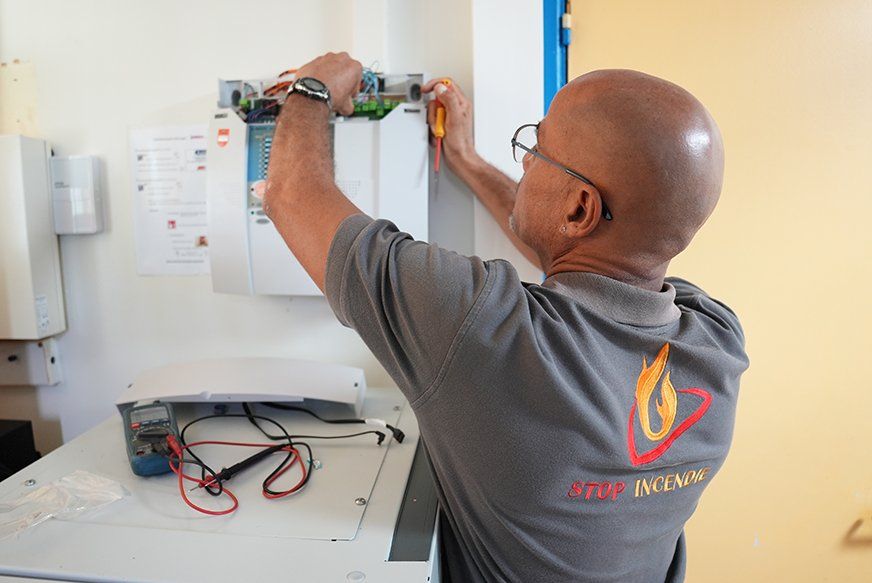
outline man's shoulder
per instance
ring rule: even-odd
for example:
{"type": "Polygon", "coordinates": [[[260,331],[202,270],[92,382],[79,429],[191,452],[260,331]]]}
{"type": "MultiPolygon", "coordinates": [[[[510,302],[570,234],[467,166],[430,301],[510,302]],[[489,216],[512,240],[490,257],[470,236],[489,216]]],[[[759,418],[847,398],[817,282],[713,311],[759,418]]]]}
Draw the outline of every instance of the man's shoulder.
{"type": "Polygon", "coordinates": [[[725,302],[712,296],[697,285],[680,277],[666,277],[665,282],[675,287],[675,303],[684,312],[698,313],[703,319],[718,327],[729,331],[734,334],[744,346],[745,335],[739,318],[735,311],[725,302]]]}

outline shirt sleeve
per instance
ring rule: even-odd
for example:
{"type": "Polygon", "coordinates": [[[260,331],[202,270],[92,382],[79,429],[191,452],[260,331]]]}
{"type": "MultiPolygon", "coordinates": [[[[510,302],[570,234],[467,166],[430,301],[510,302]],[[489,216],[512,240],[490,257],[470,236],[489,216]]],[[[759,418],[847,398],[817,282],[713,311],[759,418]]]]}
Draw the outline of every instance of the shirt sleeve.
{"type": "Polygon", "coordinates": [[[416,241],[387,220],[374,220],[365,215],[354,215],[344,220],[336,232],[328,254],[325,293],[330,305],[340,322],[356,331],[414,406],[435,390],[463,336],[488,292],[491,279],[487,263],[476,257],[467,257],[424,242],[416,241]]]}

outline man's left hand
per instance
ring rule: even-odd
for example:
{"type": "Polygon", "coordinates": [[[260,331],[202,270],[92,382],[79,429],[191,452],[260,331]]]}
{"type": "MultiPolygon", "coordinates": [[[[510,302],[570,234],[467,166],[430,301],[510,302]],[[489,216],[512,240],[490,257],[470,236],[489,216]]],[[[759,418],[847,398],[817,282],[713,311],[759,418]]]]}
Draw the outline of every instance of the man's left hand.
{"type": "Polygon", "coordinates": [[[345,52],[339,53],[328,53],[318,57],[305,65],[297,71],[296,78],[310,77],[318,80],[326,85],[330,93],[334,111],[342,115],[351,115],[354,110],[353,99],[360,90],[362,71],[361,63],[353,59],[345,52]]]}

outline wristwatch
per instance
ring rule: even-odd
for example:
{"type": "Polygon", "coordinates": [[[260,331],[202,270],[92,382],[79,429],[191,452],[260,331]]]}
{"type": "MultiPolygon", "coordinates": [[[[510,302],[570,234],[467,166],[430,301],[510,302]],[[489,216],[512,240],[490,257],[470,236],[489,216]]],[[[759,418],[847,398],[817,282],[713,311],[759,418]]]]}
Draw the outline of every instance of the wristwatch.
{"type": "Polygon", "coordinates": [[[288,95],[298,93],[312,99],[324,102],[328,106],[328,110],[332,110],[331,98],[329,90],[325,84],[315,78],[307,77],[303,77],[294,81],[288,89],[288,95]]]}

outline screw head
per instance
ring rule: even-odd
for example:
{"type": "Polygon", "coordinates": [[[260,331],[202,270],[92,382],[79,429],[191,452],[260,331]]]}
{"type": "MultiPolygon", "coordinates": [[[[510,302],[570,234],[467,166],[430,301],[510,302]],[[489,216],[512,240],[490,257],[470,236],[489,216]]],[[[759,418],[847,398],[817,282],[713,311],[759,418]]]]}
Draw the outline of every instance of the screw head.
{"type": "Polygon", "coordinates": [[[312,465],[313,469],[320,469],[322,468],[322,464],[319,459],[318,461],[317,459],[312,461],[312,465]]]}
{"type": "Polygon", "coordinates": [[[355,499],[354,503],[359,506],[363,506],[367,504],[367,499],[363,497],[359,497],[355,499]]]}
{"type": "Polygon", "coordinates": [[[37,484],[35,479],[29,479],[24,482],[24,486],[31,487],[37,484]]]}

